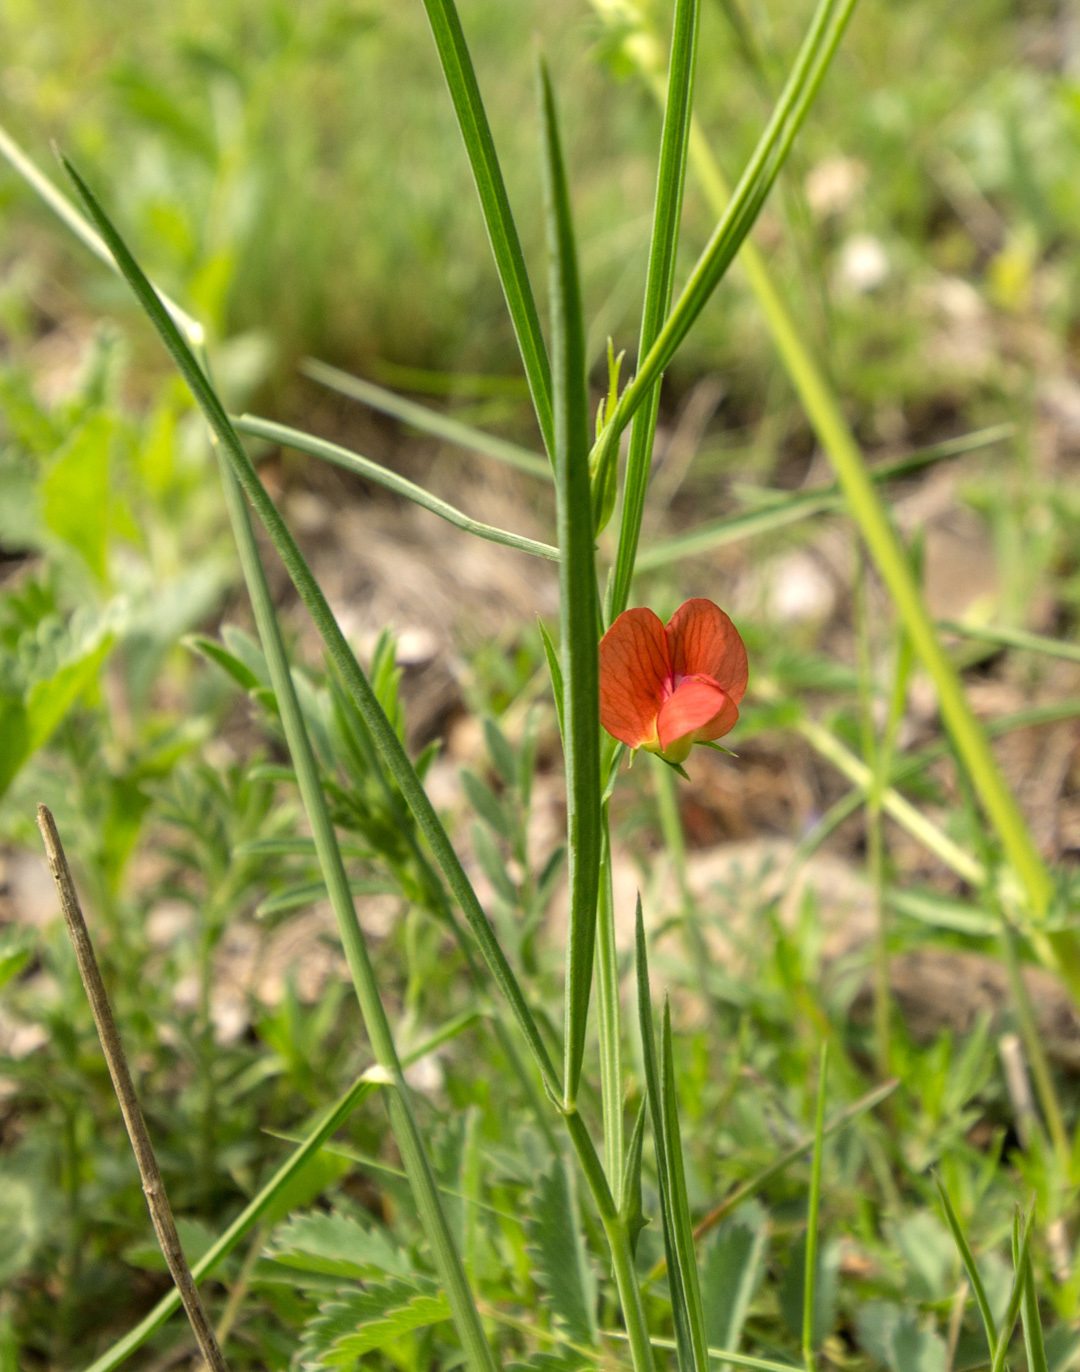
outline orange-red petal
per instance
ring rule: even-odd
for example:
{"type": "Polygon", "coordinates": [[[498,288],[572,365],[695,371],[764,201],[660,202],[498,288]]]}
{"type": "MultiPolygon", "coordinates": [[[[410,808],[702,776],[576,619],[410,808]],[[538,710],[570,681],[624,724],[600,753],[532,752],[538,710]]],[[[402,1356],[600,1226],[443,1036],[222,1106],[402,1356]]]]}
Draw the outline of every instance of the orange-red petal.
{"type": "Polygon", "coordinates": [[[728,615],[708,599],[696,598],[686,601],[672,616],[665,631],[671,664],[676,678],[700,675],[712,678],[737,706],[745,692],[748,675],[747,654],[741,637],[728,615]]]}
{"type": "Polygon", "coordinates": [[[640,607],[627,610],[616,619],[599,644],[599,683],[601,723],[607,732],[633,749],[656,740],[657,717],[663,698],[663,685],[670,672],[664,625],[650,609],[640,607]]]}
{"type": "Polygon", "coordinates": [[[732,703],[727,693],[708,677],[699,675],[685,678],[667,700],[663,702],[658,715],[657,728],[660,744],[665,751],[674,743],[688,735],[706,736],[703,731],[720,718],[732,703]]]}

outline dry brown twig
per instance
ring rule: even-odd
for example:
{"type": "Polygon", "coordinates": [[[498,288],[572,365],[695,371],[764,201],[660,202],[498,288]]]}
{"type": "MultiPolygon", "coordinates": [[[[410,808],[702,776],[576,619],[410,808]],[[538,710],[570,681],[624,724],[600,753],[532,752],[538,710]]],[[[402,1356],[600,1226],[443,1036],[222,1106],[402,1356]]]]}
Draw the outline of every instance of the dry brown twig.
{"type": "Polygon", "coordinates": [[[213,1372],[229,1372],[183,1252],[173,1216],[92,945],[53,815],[45,805],[38,805],[38,821],[50,867],[74,949],[80,975],[89,1000],[102,1048],[137,1162],[150,1214],[164,1258],[177,1288],[205,1364],[213,1372]]]}

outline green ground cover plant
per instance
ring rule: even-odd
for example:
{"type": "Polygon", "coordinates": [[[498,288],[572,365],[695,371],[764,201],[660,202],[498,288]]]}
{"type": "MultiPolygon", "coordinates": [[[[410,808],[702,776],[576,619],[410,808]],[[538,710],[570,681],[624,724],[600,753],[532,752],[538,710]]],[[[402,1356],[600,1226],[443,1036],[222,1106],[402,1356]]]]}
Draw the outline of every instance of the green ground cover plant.
{"type": "MultiPolygon", "coordinates": [[[[1069,692],[984,720],[976,691],[992,654],[1015,653],[1033,678],[1078,655],[1066,637],[1025,627],[1024,606],[1047,582],[1072,607],[1074,499],[1058,474],[1037,473],[1019,498],[1006,467],[970,495],[995,537],[1002,623],[940,622],[928,596],[927,548],[896,519],[898,482],[1016,441],[1014,399],[983,416],[995,422],[871,463],[836,385],[809,297],[825,280],[794,163],[843,64],[855,0],[822,0],[789,31],[723,8],[752,114],[731,123],[742,161],[729,187],[705,131],[727,107],[705,67],[699,0],[678,0],[662,17],[628,0],[596,0],[587,17],[601,62],[582,85],[623,77],[611,100],[661,109],[639,279],[635,353],[598,352],[585,296],[574,167],[560,42],[524,61],[515,17],[489,6],[477,61],[453,0],[426,0],[413,17],[341,8],[249,16],[261,58],[239,71],[210,40],[185,52],[201,90],[190,114],[133,64],[112,72],[127,107],[169,146],[169,169],[123,171],[90,119],[53,180],[5,132],[0,153],[81,245],[142,310],[143,322],[97,328],[64,399],[50,400],[16,356],[3,368],[0,542],[18,569],[0,588],[0,816],[13,858],[32,849],[35,805],[46,802],[67,848],[183,1247],[227,1366],[756,1369],[1066,1370],[1080,1351],[1080,1281],[1074,1247],[1077,1141],[1075,1066],[1080,949],[1071,863],[1049,859],[992,739],[1080,716],[1069,692]],[[677,607],[686,559],[737,547],[753,569],[769,539],[804,537],[828,517],[852,550],[847,655],[745,616],[750,679],[734,748],[777,736],[821,758],[846,783],[779,858],[695,890],[685,800],[703,750],[631,748],[602,729],[602,639],[629,606],[677,607]],[[460,223],[413,278],[400,264],[400,221],[369,231],[384,251],[352,278],[327,254],[313,293],[258,316],[273,351],[244,316],[273,262],[253,178],[266,175],[283,91],[356,59],[367,32],[408,71],[434,51],[450,101],[405,114],[440,130],[408,151],[409,165],[468,164],[508,323],[464,358],[482,366],[513,336],[521,375],[444,372],[460,288],[423,298],[423,282],[447,272],[460,223]],[[418,742],[409,729],[403,648],[390,627],[359,645],[282,488],[281,448],[336,465],[473,537],[557,570],[557,612],[474,652],[467,695],[479,734],[453,812],[438,799],[441,735],[418,742]],[[375,311],[400,283],[404,324],[365,335],[368,349],[412,352],[370,382],[313,357],[302,364],[311,381],[475,456],[532,494],[519,504],[543,539],[477,519],[423,483],[302,426],[242,411],[269,375],[310,347],[334,356],[352,316],[312,303],[354,289],[375,311]],[[662,391],[753,298],[779,362],[779,429],[694,470],[698,491],[721,469],[749,477],[722,512],[661,538],[648,516],[670,470],[662,391]],[[1004,1009],[931,1036],[916,1033],[893,994],[895,963],[925,949],[1002,970],[1004,1009]],[[816,852],[849,822],[860,824],[872,937],[828,959],[823,889],[799,884],[816,852]],[[505,79],[532,85],[542,211],[525,219],[485,102],[488,53],[516,52],[505,79]],[[794,402],[830,473],[802,490],[775,481],[794,402]],[[221,993],[246,940],[284,947],[274,994],[221,993]],[[534,820],[553,778],[560,833],[537,851],[534,820]],[[1040,1016],[1050,986],[1064,1007],[1066,1048],[1047,1042],[1040,1016]],[[787,242],[771,256],[752,237],[782,200],[787,242]],[[167,293],[141,265],[140,216],[162,252],[167,293]],[[638,896],[627,905],[618,854],[633,849],[638,896]],[[317,990],[298,985],[313,944],[324,956],[317,990]],[[922,737],[909,728],[918,691],[932,698],[922,737]],[[691,251],[684,224],[708,212],[711,225],[691,251]],[[438,389],[470,408],[430,404],[438,389]]],[[[0,1367],[167,1367],[200,1358],[157,1250],[67,935],[50,917],[0,925],[4,1113],[0,1152],[0,1367]]],[[[1051,155],[1024,181],[1024,144],[1005,98],[1012,174],[1065,282],[1073,241],[1054,242],[1072,207],[1051,155]]],[[[1000,242],[987,272],[1006,314],[1032,289],[1040,250],[1024,236],[1000,242]]],[[[871,409],[904,392],[895,358],[887,383],[855,366],[852,395],[871,409]]],[[[835,351],[876,326],[845,321],[838,291],[835,351]]],[[[922,41],[927,21],[916,5],[894,20],[922,41]]],[[[55,31],[12,11],[15,36],[55,31]]],[[[276,155],[307,158],[310,127],[276,155]]],[[[605,331],[626,328],[617,297],[605,331]]]]}

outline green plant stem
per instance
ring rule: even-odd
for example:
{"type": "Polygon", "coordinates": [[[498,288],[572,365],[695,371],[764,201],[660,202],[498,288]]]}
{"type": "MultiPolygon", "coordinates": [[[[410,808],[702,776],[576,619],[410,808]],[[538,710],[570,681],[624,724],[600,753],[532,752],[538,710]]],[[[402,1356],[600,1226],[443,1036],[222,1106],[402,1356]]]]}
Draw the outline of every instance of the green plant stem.
{"type": "Polygon", "coordinates": [[[1017,1022],[1062,1179],[1068,1178],[1070,1170],[1070,1149],[1063,1115],[1044,1048],[1040,1038],[1028,990],[1024,982],[1016,945],[1015,933],[1002,913],[1000,943],[1009,981],[1017,1022]]]}
{"type": "Polygon", "coordinates": [[[311,454],[378,484],[436,515],[457,528],[489,541],[553,561],[558,560],[559,554],[555,547],[475,520],[423,488],[379,464],[339,445],[276,422],[245,414],[231,420],[239,432],[311,454]]]}
{"type": "Polygon", "coordinates": [[[496,1366],[449,1226],[415,1115],[358,918],[295,689],[278,621],[263,570],[243,493],[231,467],[222,455],[220,467],[230,519],[297,780],[365,1026],[377,1064],[388,1075],[388,1113],[414,1197],[469,1365],[478,1372],[496,1372],[496,1366]]]}
{"type": "Polygon", "coordinates": [[[815,1133],[808,1208],[807,1232],[805,1250],[802,1337],[802,1352],[806,1372],[814,1372],[814,1345],[815,1307],[821,1178],[828,1055],[828,1040],[822,1044],[819,1068],[819,1076],[815,1123],[815,1133]]]}
{"type": "Polygon", "coordinates": [[[597,964],[597,1000],[600,1058],[605,1168],[614,1196],[616,1209],[621,1211],[623,1162],[625,1149],[623,1111],[621,1045],[621,1023],[617,953],[615,941],[614,910],[608,804],[602,807],[601,825],[602,829],[601,870],[597,926],[596,960],[597,964]]]}

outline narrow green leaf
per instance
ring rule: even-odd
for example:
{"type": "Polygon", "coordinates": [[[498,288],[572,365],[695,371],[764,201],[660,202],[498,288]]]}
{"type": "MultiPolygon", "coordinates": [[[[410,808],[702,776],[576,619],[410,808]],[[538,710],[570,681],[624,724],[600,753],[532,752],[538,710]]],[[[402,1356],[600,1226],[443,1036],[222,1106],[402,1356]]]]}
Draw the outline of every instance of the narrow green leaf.
{"type": "Polygon", "coordinates": [[[564,706],[564,682],[558,649],[552,640],[549,632],[542,620],[537,621],[549,669],[561,738],[565,741],[564,706]]]}
{"type": "Polygon", "coordinates": [[[1064,659],[1076,662],[1080,661],[1080,645],[1005,626],[979,625],[943,621],[938,624],[939,629],[965,637],[992,644],[1064,659]]]}
{"type": "Polygon", "coordinates": [[[708,1372],[708,1358],[703,1305],[687,1191],[678,1114],[678,1101],[674,1070],[669,1000],[665,998],[661,1045],[663,1118],[670,1187],[675,1250],[681,1269],[681,1285],[686,1307],[686,1319],[689,1330],[697,1372],[708,1372]]]}
{"type": "Polygon", "coordinates": [[[259,678],[246,663],[217,642],[199,635],[188,635],[182,641],[185,646],[202,656],[225,672],[243,691],[250,692],[257,690],[262,684],[259,678]]]}
{"type": "Polygon", "coordinates": [[[697,1372],[697,1363],[682,1275],[683,1267],[678,1253],[660,1071],[657,1055],[649,983],[648,959],[640,896],[636,908],[636,965],[638,1008],[647,1097],[651,1116],[660,1200],[666,1264],[675,1330],[679,1372],[697,1372]]]}
{"type": "Polygon", "coordinates": [[[702,1280],[702,1291],[706,1320],[706,1333],[711,1347],[737,1350],[748,1311],[764,1271],[768,1229],[766,1212],[759,1202],[753,1201],[728,1218],[715,1233],[706,1255],[702,1280]]]}
{"type": "MultiPolygon", "coordinates": [[[[325,881],[314,881],[290,886],[261,901],[255,909],[256,918],[265,919],[291,912],[327,898],[329,893],[325,881]]],[[[397,894],[399,887],[385,880],[353,878],[349,882],[349,890],[355,896],[383,894],[397,894]]]]}
{"type": "Polygon", "coordinates": [[[604,799],[601,810],[601,865],[597,920],[596,959],[597,991],[597,1022],[599,1043],[605,1167],[617,1207],[622,1207],[621,1186],[624,1160],[624,1116],[622,1054],[621,1010],[611,854],[609,806],[604,799]]]}
{"type": "Polygon", "coordinates": [[[997,1333],[989,1299],[978,1267],[950,1198],[939,1174],[935,1174],[935,1182],[946,1220],[955,1242],[982,1318],[992,1359],[997,1352],[997,1333]]]}
{"type": "Polygon", "coordinates": [[[644,1213],[642,1202],[642,1171],[644,1132],[647,1109],[647,1099],[643,1096],[633,1130],[624,1168],[621,1190],[623,1200],[622,1217],[626,1227],[632,1253],[636,1255],[637,1242],[641,1232],[649,1222],[644,1213]]]}
{"type": "Polygon", "coordinates": [[[519,781],[518,770],[518,762],[513,749],[502,730],[493,718],[488,717],[483,720],[483,727],[486,746],[496,771],[506,787],[513,788],[517,786],[519,781]]]}
{"type": "Polygon", "coordinates": [[[425,0],[425,5],[462,136],[471,165],[496,265],[517,339],[545,447],[554,459],[554,429],[551,372],[538,314],[489,125],[454,0],[425,0]]]}
{"type": "Polygon", "coordinates": [[[553,386],[554,456],[560,560],[560,626],[564,688],[564,751],[566,770],[570,911],[567,937],[564,1094],[567,1108],[575,1103],[583,1056],[593,970],[601,839],[599,762],[598,615],[588,458],[588,408],[585,337],[575,241],[553,92],[545,65],[538,61],[538,80],[543,129],[543,167],[549,256],[553,386]]]}
{"type": "MultiPolygon", "coordinates": [[[[639,360],[648,354],[670,309],[682,206],[692,105],[700,0],[677,0],[674,17],[651,242],[638,349],[639,360]]],[[[626,470],[620,534],[608,592],[608,623],[625,610],[633,575],[651,465],[660,394],[659,378],[634,417],[626,470]]],[[[609,447],[606,462],[613,473],[616,463],[617,447],[609,447]]]]}
{"type": "Polygon", "coordinates": [[[596,1283],[582,1239],[581,1220],[572,1184],[572,1177],[563,1158],[556,1154],[547,1170],[540,1175],[536,1189],[529,1198],[527,1228],[537,1279],[546,1294],[552,1313],[574,1341],[588,1345],[596,1341],[596,1283]]]}
{"type": "Polygon", "coordinates": [[[818,1272],[819,1218],[827,1070],[828,1062],[828,1040],[821,1047],[810,1187],[805,1252],[803,1296],[802,1347],[804,1363],[808,1372],[813,1372],[816,1301],[816,1284],[818,1272]]]}
{"type": "Polygon", "coordinates": [[[393,417],[417,430],[464,449],[474,451],[534,476],[550,481],[552,476],[550,463],[539,454],[414,401],[409,400],[383,387],[313,358],[300,362],[300,370],[307,376],[325,386],[393,417]]]}
{"type": "Polygon", "coordinates": [[[1024,1286],[1024,1295],[1021,1309],[1026,1353],[1029,1372],[1048,1372],[1048,1367],[1032,1259],[1029,1249],[1023,1266],[1024,1286]]]}
{"type": "Polygon", "coordinates": [[[302,451],[331,462],[400,495],[458,528],[489,541],[553,561],[558,559],[558,550],[552,546],[475,520],[421,487],[377,463],[341,446],[278,423],[250,415],[243,415],[232,420],[237,431],[302,451]]]}
{"type": "MultiPolygon", "coordinates": [[[[780,98],[735,191],[654,344],[644,358],[639,358],[637,374],[624,393],[600,440],[600,446],[618,444],[618,436],[648,395],[693,325],[749,233],[790,150],[793,140],[806,116],[854,8],[855,0],[819,0],[812,22],[780,98]]],[[[596,466],[605,460],[598,452],[596,466]]]]}
{"type": "Polygon", "coordinates": [[[513,826],[505,808],[488,785],[470,769],[463,767],[460,771],[461,781],[470,804],[495,832],[508,841],[513,838],[513,826]]]}
{"type": "Polygon", "coordinates": [[[998,1331],[998,1341],[991,1365],[991,1372],[1002,1372],[1024,1296],[1031,1239],[1034,1226],[1032,1217],[1022,1229],[1012,1286],[1005,1313],[998,1331]]]}

